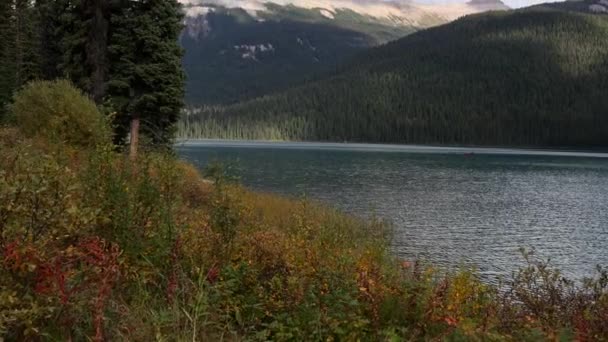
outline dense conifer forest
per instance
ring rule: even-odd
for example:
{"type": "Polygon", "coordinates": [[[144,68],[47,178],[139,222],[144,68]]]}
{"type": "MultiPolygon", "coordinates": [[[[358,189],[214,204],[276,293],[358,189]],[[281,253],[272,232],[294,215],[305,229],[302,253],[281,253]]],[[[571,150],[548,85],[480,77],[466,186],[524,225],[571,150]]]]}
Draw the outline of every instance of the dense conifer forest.
{"type": "Polygon", "coordinates": [[[228,0],[192,2],[184,5],[185,19],[185,28],[179,40],[185,51],[183,63],[187,77],[185,102],[191,105],[225,105],[240,102],[317,79],[365,50],[405,36],[422,29],[447,23],[454,18],[454,12],[476,13],[480,11],[509,9],[499,0],[480,0],[469,2],[467,6],[454,4],[432,7],[424,6],[411,2],[372,0],[363,2],[353,1],[318,0],[314,1],[250,0],[232,1],[228,0]],[[380,15],[385,11],[391,11],[391,15],[380,15]]]}
{"type": "Polygon", "coordinates": [[[181,5],[175,0],[86,0],[1,0],[0,8],[0,120],[9,113],[14,94],[33,80],[54,80],[59,78],[68,79],[93,99],[96,104],[103,106],[103,112],[112,115],[117,141],[123,141],[133,120],[141,121],[142,132],[155,143],[167,143],[172,137],[172,126],[179,117],[184,95],[184,75],[181,64],[182,52],[177,39],[183,27],[181,5]]]}
{"type": "Polygon", "coordinates": [[[608,16],[567,10],[559,6],[541,6],[513,12],[472,15],[443,26],[426,30],[372,50],[358,57],[339,71],[323,80],[250,101],[226,107],[216,106],[188,110],[179,124],[179,137],[184,138],[212,138],[383,142],[402,143],[588,147],[608,146],[608,16]]]}

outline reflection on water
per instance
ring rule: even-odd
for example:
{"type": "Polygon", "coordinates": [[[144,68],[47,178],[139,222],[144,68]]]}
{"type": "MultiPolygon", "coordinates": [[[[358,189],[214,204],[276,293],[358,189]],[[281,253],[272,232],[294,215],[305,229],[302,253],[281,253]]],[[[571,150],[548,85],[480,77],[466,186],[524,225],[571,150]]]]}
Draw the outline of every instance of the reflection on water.
{"type": "Polygon", "coordinates": [[[178,152],[184,158],[202,167],[211,160],[237,163],[243,183],[255,189],[297,196],[305,195],[311,198],[329,203],[350,213],[363,216],[375,215],[392,221],[395,230],[393,245],[395,253],[406,259],[422,258],[444,267],[453,267],[461,265],[477,266],[483,275],[510,274],[521,262],[519,247],[534,248],[538,254],[548,258],[568,275],[579,278],[592,274],[596,264],[608,265],[608,211],[604,210],[608,204],[608,160],[598,155],[528,152],[522,154],[512,150],[459,149],[415,148],[383,148],[377,145],[360,145],[350,150],[350,145],[330,144],[229,144],[214,142],[179,147],[178,152]]]}

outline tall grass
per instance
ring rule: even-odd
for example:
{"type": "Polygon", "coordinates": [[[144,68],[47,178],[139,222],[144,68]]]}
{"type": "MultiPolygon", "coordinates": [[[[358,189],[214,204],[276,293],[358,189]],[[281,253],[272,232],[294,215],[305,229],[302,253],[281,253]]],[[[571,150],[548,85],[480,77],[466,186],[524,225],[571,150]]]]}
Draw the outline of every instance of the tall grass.
{"type": "Polygon", "coordinates": [[[268,194],[252,192],[225,178],[219,169],[212,170],[213,183],[201,176],[195,168],[166,153],[142,153],[134,163],[107,143],[81,144],[37,134],[26,138],[19,127],[0,128],[0,339],[12,340],[191,340],[498,340],[572,340],[587,341],[608,340],[608,273],[599,268],[596,277],[579,284],[567,280],[557,271],[527,254],[528,265],[499,287],[482,283],[474,272],[464,271],[444,274],[415,262],[396,259],[387,249],[390,233],[382,223],[363,221],[311,202],[286,199],[268,194]]]}
{"type": "Polygon", "coordinates": [[[274,195],[251,192],[232,182],[209,183],[193,167],[165,154],[143,154],[136,165],[112,149],[100,147],[85,149],[24,138],[17,129],[0,130],[0,220],[2,261],[0,265],[0,334],[8,339],[181,340],[332,340],[420,340],[435,339],[522,340],[600,340],[608,338],[608,276],[601,268],[596,278],[578,285],[563,278],[559,273],[528,255],[529,265],[498,288],[483,283],[470,271],[443,274],[414,262],[397,260],[387,251],[387,229],[377,222],[365,222],[312,203],[281,198],[274,195]]]}

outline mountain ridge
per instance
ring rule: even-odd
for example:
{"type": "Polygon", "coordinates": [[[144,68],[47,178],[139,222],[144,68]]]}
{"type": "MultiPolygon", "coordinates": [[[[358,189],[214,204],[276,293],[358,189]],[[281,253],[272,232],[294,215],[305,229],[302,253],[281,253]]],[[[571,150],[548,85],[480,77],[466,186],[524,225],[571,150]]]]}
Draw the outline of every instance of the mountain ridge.
{"type": "Polygon", "coordinates": [[[295,84],[307,82],[335,69],[350,58],[364,50],[410,34],[422,28],[438,25],[459,14],[482,11],[490,8],[505,9],[504,5],[499,0],[478,1],[473,4],[452,4],[445,7],[413,4],[409,2],[355,1],[300,0],[250,1],[212,0],[199,1],[184,1],[185,28],[180,39],[186,53],[183,60],[188,78],[186,102],[191,105],[232,103],[268,93],[295,84]],[[436,13],[427,10],[434,9],[436,13]]]}
{"type": "Polygon", "coordinates": [[[230,9],[239,8],[244,10],[253,17],[262,20],[266,20],[264,13],[272,12],[275,6],[284,7],[290,6],[310,10],[318,10],[321,15],[329,19],[334,19],[335,12],[347,10],[363,15],[380,20],[385,24],[398,26],[407,25],[422,27],[427,27],[428,23],[424,21],[425,16],[434,16],[445,22],[454,20],[462,16],[483,11],[494,10],[504,10],[509,9],[501,0],[473,0],[464,3],[450,2],[442,4],[426,4],[409,1],[391,1],[369,0],[360,1],[348,0],[255,0],[238,1],[230,0],[181,0],[187,17],[195,17],[206,14],[215,9],[221,7],[230,9]]]}
{"type": "Polygon", "coordinates": [[[594,13],[591,7],[597,3],[588,1],[575,5],[582,10],[570,11],[572,4],[539,6],[523,10],[477,14],[465,17],[446,25],[422,31],[363,53],[350,64],[325,79],[231,106],[205,109],[187,115],[180,129],[183,138],[222,138],[378,142],[512,146],[608,146],[608,99],[605,95],[608,89],[608,16],[594,13]]]}

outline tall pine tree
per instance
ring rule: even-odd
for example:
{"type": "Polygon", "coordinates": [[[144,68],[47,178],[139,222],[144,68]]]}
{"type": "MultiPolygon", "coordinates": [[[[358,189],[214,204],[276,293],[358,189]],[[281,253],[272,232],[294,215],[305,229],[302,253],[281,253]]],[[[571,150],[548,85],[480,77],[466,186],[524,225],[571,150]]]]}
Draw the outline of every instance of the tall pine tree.
{"type": "Polygon", "coordinates": [[[38,68],[41,79],[50,80],[61,77],[62,75],[58,67],[61,62],[62,54],[60,45],[61,39],[59,28],[62,16],[64,13],[67,5],[65,1],[57,0],[35,0],[34,9],[35,7],[37,41],[36,48],[39,58],[39,63],[38,68]]]}
{"type": "Polygon", "coordinates": [[[33,5],[32,0],[3,0],[0,4],[0,40],[2,43],[0,49],[0,112],[4,110],[5,106],[10,100],[14,91],[32,79],[39,78],[39,59],[38,52],[36,48],[38,43],[38,36],[36,31],[37,19],[33,5]]]}
{"type": "Polygon", "coordinates": [[[61,47],[65,52],[60,65],[60,71],[77,85],[88,93],[98,104],[103,101],[105,94],[105,86],[107,79],[107,73],[109,69],[109,62],[107,58],[108,37],[110,17],[110,2],[106,0],[55,0],[55,6],[63,7],[64,11],[56,31],[61,38],[61,47]]]}
{"type": "Polygon", "coordinates": [[[143,132],[155,143],[164,145],[171,139],[173,126],[179,117],[183,105],[184,87],[184,75],[181,64],[182,51],[178,43],[178,37],[182,29],[182,16],[179,3],[175,0],[119,0],[117,8],[121,10],[112,17],[111,24],[113,31],[109,48],[110,68],[108,87],[108,93],[118,114],[119,136],[124,137],[130,126],[131,130],[132,152],[135,156],[140,124],[143,132]]]}
{"type": "Polygon", "coordinates": [[[0,1],[0,88],[0,116],[4,112],[5,106],[10,99],[16,85],[15,62],[14,52],[15,52],[14,40],[15,34],[15,10],[13,1],[0,1]]]}
{"type": "MultiPolygon", "coordinates": [[[[109,102],[117,112],[117,136],[123,141],[131,127],[136,128],[141,124],[144,133],[155,143],[166,144],[172,136],[172,127],[179,117],[184,94],[184,76],[181,64],[182,51],[178,43],[178,37],[182,29],[182,15],[179,3],[174,0],[6,0],[0,2],[0,37],[3,43],[0,48],[0,105],[7,103],[15,89],[34,78],[52,79],[58,77],[67,77],[92,97],[98,103],[109,102]]],[[[132,135],[136,143],[139,130],[134,128],[132,135]]]]}
{"type": "Polygon", "coordinates": [[[15,0],[15,37],[16,81],[18,88],[29,81],[39,77],[39,58],[37,53],[38,37],[36,27],[37,23],[37,19],[33,5],[32,0],[15,0]]]}

